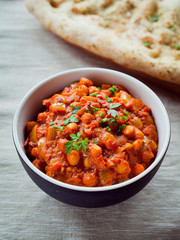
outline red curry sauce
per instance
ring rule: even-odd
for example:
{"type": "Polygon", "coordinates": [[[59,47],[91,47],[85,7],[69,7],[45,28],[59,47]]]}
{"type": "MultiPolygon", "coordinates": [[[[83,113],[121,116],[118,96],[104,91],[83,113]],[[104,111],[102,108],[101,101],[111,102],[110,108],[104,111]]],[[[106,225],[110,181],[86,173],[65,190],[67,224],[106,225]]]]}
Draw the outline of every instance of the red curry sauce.
{"type": "Polygon", "coordinates": [[[49,98],[41,101],[47,110],[38,114],[37,121],[32,121],[27,123],[26,128],[29,134],[24,144],[27,153],[36,167],[49,176],[60,181],[70,184],[89,187],[104,186],[115,184],[128,180],[143,172],[153,162],[157,152],[157,146],[158,138],[156,128],[150,108],[144,104],[141,100],[133,98],[122,86],[101,85],[101,87],[94,86],[92,81],[82,77],[79,82],[72,83],[61,92],[56,94],[49,98]]]}

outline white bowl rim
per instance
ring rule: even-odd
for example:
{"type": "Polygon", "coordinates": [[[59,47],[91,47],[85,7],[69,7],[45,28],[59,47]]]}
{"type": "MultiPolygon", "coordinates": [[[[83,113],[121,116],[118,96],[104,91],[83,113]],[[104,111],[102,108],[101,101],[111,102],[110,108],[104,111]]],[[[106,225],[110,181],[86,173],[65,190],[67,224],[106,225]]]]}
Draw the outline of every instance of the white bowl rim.
{"type": "Polygon", "coordinates": [[[107,191],[116,189],[124,187],[136,182],[152,171],[162,160],[168,148],[170,140],[171,133],[170,124],[169,118],[166,110],[163,104],[159,98],[150,88],[140,81],[133,77],[127,74],[117,71],[109,69],[104,68],[90,67],[86,67],[82,68],[77,68],[63,71],[52,75],[46,78],[38,83],[27,92],[20,102],[15,113],[13,121],[13,126],[12,131],[14,143],[17,151],[21,157],[24,162],[38,175],[44,179],[58,186],[72,190],[88,192],[96,192],[107,191]],[[124,182],[108,186],[98,187],[87,187],[72,185],[59,181],[48,176],[35,167],[32,163],[28,158],[23,150],[23,145],[22,147],[18,139],[17,125],[20,113],[23,106],[26,101],[31,95],[35,90],[39,88],[47,82],[57,77],[68,74],[78,72],[81,71],[85,71],[102,72],[115,73],[119,74],[119,76],[129,80],[137,81],[140,86],[147,89],[153,96],[161,108],[164,114],[166,122],[166,126],[169,126],[166,130],[166,136],[164,140],[164,144],[159,154],[155,159],[153,163],[143,172],[137,176],[124,182]]]}

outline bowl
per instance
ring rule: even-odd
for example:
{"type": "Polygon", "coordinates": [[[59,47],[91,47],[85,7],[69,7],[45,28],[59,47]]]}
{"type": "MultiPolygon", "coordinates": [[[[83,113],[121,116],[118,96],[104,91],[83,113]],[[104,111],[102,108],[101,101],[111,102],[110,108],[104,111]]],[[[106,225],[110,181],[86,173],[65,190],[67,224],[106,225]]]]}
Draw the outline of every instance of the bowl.
{"type": "Polygon", "coordinates": [[[170,139],[170,124],[167,112],[161,101],[154,92],[143,83],[132,77],[123,73],[111,70],[100,68],[80,68],[62,72],[49,77],[32,88],[25,96],[20,103],[16,111],[13,122],[13,138],[16,149],[22,164],[33,181],[45,192],[54,198],[65,203],[81,207],[86,207],[90,208],[95,207],[102,207],[112,205],[123,201],[133,196],[146,186],[156,173],[160,166],[167,151],[170,139]],[[103,84],[112,84],[124,86],[135,98],[139,98],[152,109],[152,111],[157,129],[158,135],[158,152],[154,161],[144,172],[129,180],[121,183],[110,186],[98,187],[84,187],[67,184],[56,180],[48,176],[36,168],[27,157],[23,145],[25,138],[25,126],[27,122],[36,119],[37,114],[42,110],[42,100],[49,97],[58,91],[63,89],[72,82],[77,81],[82,77],[90,78],[96,85],[103,84]]]}

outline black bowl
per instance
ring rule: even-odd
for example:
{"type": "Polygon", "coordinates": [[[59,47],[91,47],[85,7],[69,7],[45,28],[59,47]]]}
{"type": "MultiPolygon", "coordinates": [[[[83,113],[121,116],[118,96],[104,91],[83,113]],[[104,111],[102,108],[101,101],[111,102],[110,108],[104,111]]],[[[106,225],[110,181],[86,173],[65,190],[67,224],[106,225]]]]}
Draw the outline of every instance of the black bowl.
{"type": "Polygon", "coordinates": [[[22,100],[15,114],[13,122],[13,138],[16,149],[23,166],[34,182],[45,192],[56,199],[65,203],[81,207],[103,207],[118,203],[131,197],[137,193],[146,186],[146,185],[153,177],[159,168],[167,151],[170,139],[170,124],[168,115],[162,103],[152,90],[151,90],[144,84],[132,77],[128,75],[118,72],[106,69],[94,68],[85,68],[81,69],[77,69],[71,70],[57,74],[43,81],[30,90],[22,100]],[[158,152],[155,160],[144,172],[133,178],[125,182],[110,186],[100,187],[83,187],[67,184],[56,180],[48,176],[36,168],[26,156],[23,146],[25,139],[25,134],[24,134],[26,122],[34,120],[41,108],[41,101],[67,86],[72,82],[77,81],[82,77],[86,77],[92,80],[96,84],[98,85],[103,83],[121,85],[125,87],[135,98],[140,97],[143,102],[151,108],[154,118],[158,133],[158,152]]]}

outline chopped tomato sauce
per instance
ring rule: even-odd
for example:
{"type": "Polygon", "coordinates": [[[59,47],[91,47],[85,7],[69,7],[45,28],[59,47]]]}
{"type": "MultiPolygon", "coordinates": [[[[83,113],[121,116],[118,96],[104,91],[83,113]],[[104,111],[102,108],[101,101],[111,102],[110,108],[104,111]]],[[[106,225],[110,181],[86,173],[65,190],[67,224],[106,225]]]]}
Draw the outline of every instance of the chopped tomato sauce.
{"type": "Polygon", "coordinates": [[[70,184],[89,187],[107,186],[119,183],[135,177],[149,167],[154,160],[157,152],[158,137],[153,117],[150,108],[144,104],[141,100],[133,98],[127,90],[121,86],[104,84],[98,87],[93,85],[92,81],[86,78],[81,78],[79,82],[75,82],[71,84],[62,91],[55,94],[51,97],[42,101],[45,108],[44,112],[39,113],[36,121],[31,121],[26,124],[26,128],[28,133],[27,138],[24,144],[27,154],[37,168],[49,176],[57,180],[70,184]]]}

